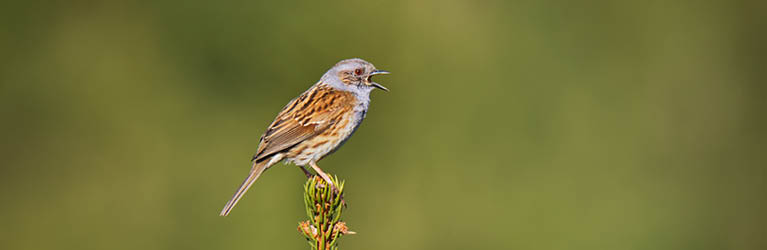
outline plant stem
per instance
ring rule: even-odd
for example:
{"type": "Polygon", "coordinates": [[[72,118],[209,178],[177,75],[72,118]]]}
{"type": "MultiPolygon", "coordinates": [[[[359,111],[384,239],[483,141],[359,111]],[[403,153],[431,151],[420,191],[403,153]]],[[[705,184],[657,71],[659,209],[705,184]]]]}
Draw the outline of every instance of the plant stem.
{"type": "Polygon", "coordinates": [[[343,199],[343,195],[344,181],[339,181],[337,176],[331,177],[332,181],[336,186],[336,190],[324,180],[317,175],[308,179],[304,187],[304,200],[309,220],[305,221],[299,223],[298,230],[304,235],[312,249],[319,250],[337,250],[337,240],[340,236],[355,233],[348,230],[345,222],[340,221],[341,214],[346,205],[343,199]]]}

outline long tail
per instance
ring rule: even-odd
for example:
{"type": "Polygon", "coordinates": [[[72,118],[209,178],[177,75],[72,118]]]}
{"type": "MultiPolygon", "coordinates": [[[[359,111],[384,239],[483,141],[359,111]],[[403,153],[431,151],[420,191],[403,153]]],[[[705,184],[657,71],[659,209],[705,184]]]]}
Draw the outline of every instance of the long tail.
{"type": "Polygon", "coordinates": [[[264,161],[257,163],[254,159],[252,168],[249,175],[243,182],[233,196],[228,202],[223,209],[220,214],[220,216],[227,216],[233,208],[243,196],[247,191],[250,187],[258,178],[269,166],[268,163],[271,161],[264,161]]]}

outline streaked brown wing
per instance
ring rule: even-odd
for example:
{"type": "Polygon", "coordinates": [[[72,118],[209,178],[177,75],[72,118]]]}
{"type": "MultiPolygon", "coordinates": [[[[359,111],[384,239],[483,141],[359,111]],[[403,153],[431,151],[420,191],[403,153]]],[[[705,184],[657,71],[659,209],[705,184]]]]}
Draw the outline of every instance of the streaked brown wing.
{"type": "Polygon", "coordinates": [[[344,113],[352,109],[354,101],[354,96],[350,93],[334,90],[330,88],[316,86],[287,104],[262,136],[257,152],[253,159],[257,161],[261,161],[277,153],[288,149],[298,144],[303,141],[321,133],[339,120],[344,113]]]}

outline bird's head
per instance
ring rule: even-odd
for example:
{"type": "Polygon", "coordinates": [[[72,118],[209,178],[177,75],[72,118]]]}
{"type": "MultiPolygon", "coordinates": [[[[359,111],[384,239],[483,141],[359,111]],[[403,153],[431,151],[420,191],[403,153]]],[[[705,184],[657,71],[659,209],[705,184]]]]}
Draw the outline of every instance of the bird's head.
{"type": "Polygon", "coordinates": [[[362,59],[355,58],[341,61],[323,75],[321,82],[338,89],[355,92],[363,91],[369,93],[374,87],[388,92],[387,88],[373,81],[372,77],[376,75],[389,74],[387,71],[376,69],[374,65],[362,59]]]}

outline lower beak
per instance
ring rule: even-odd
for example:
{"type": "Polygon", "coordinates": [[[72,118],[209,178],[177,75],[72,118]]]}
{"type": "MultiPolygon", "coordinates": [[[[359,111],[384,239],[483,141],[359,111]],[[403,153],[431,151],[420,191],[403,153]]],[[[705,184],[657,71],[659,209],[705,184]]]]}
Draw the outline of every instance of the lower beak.
{"type": "Polygon", "coordinates": [[[385,87],[377,83],[373,82],[369,83],[376,88],[383,90],[387,92],[389,92],[389,90],[385,87]]]}

